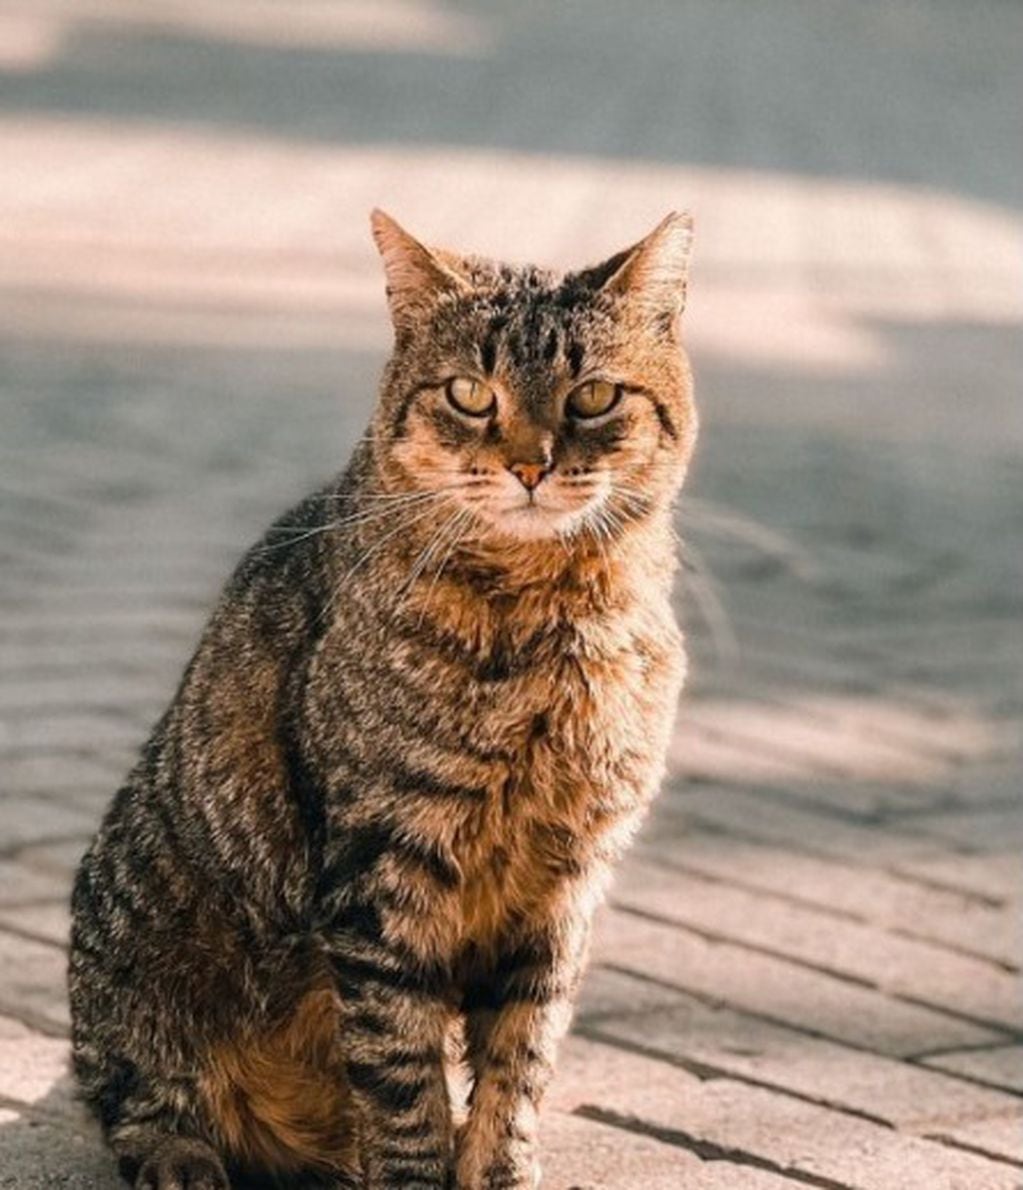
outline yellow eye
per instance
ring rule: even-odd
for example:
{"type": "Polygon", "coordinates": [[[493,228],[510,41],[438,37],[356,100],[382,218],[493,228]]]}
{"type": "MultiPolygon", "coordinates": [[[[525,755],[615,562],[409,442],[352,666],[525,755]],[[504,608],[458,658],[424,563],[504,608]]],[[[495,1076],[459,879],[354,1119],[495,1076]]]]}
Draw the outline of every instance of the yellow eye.
{"type": "Polygon", "coordinates": [[[449,380],[445,386],[445,393],[450,404],[459,412],[465,415],[476,417],[486,416],[492,413],[496,406],[496,395],[492,389],[478,381],[467,378],[460,377],[449,380]]]}
{"type": "Polygon", "coordinates": [[[607,413],[618,403],[622,394],[621,386],[600,380],[595,380],[582,385],[571,393],[566,403],[566,409],[569,414],[577,418],[594,418],[607,413]]]}

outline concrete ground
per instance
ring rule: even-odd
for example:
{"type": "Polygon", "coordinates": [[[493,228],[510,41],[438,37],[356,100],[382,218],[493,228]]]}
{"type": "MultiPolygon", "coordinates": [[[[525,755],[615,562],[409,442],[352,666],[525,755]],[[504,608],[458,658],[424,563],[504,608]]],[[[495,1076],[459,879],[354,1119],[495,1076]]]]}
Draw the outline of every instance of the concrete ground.
{"type": "Polygon", "coordinates": [[[341,464],[366,418],[387,339],[382,286],[365,216],[378,203],[432,241],[564,265],[598,259],[637,237],[673,206],[693,208],[699,232],[687,327],[704,419],[699,459],[678,518],[690,564],[678,595],[694,653],[665,792],[602,917],[596,955],[545,1120],[546,1186],[698,1190],[1007,1190],[1023,1183],[1023,1015],[1020,993],[1021,454],[1019,73],[1023,7],[1005,0],[838,4],[809,0],[541,3],[216,1],[0,0],[0,1187],[113,1187],[113,1171],[68,1087],[64,975],[68,880],[100,813],[172,687],[231,562],[273,514],[341,464]]]}

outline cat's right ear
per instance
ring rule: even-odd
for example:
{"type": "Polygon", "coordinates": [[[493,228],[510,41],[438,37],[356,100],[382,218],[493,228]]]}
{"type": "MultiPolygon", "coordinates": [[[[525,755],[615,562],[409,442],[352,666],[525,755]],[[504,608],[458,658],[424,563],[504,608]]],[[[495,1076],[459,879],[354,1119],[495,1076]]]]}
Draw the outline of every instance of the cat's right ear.
{"type": "Polygon", "coordinates": [[[446,293],[466,293],[470,284],[456,269],[451,258],[427,247],[410,235],[391,217],[377,208],[371,214],[371,225],[374,239],[383,260],[386,279],[386,293],[395,330],[400,333],[413,329],[432,308],[440,296],[446,293]]]}
{"type": "Polygon", "coordinates": [[[583,274],[589,284],[605,293],[612,294],[641,308],[660,324],[672,327],[684,308],[693,230],[692,217],[687,213],[671,212],[643,240],[583,274]]]}

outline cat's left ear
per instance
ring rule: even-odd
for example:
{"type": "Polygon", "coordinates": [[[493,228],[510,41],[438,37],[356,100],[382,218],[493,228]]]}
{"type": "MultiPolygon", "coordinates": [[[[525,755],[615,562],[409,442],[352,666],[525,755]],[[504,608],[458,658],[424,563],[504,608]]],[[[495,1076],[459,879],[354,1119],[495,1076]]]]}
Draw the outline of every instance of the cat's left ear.
{"type": "Polygon", "coordinates": [[[693,219],[688,213],[671,212],[653,231],[637,244],[612,258],[596,271],[603,271],[606,277],[600,288],[604,292],[619,296],[648,310],[651,316],[668,326],[673,324],[684,309],[693,232],[693,219]]]}
{"type": "Polygon", "coordinates": [[[386,292],[395,329],[400,332],[412,329],[428,313],[440,296],[446,293],[464,293],[470,289],[468,281],[458,269],[454,255],[424,245],[408,233],[393,218],[377,208],[371,215],[371,225],[374,238],[383,260],[386,277],[386,292]]]}

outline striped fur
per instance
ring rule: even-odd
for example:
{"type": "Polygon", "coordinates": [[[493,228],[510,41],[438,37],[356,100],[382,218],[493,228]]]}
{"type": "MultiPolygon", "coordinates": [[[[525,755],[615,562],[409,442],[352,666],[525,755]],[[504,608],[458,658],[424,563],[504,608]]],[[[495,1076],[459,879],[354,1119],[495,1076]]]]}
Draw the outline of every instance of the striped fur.
{"type": "Polygon", "coordinates": [[[175,695],[82,862],[75,884],[70,974],[75,1072],[130,1180],[156,1190],[214,1190],[235,1174],[273,1184],[501,1190],[535,1185],[537,1113],[584,965],[591,914],[659,782],[684,660],[668,597],[675,563],[669,512],[696,438],[689,374],[678,336],[689,235],[687,219],[671,216],[643,242],[598,267],[564,277],[428,250],[379,213],[373,224],[386,269],[396,341],[370,431],[340,478],[287,514],[244,559],[228,585],[175,695]],[[454,1127],[444,1056],[456,1026],[473,1086],[467,1120],[454,1127]],[[590,424],[569,414],[568,395],[596,376],[616,385],[616,407],[590,424]],[[444,382],[466,375],[496,393],[493,413],[469,418],[452,406],[444,382]],[[534,492],[509,471],[521,462],[543,474],[534,492]]]}

